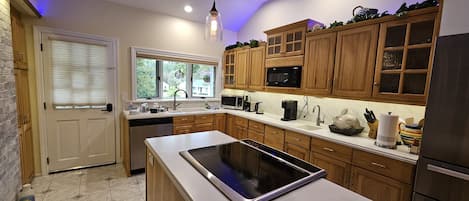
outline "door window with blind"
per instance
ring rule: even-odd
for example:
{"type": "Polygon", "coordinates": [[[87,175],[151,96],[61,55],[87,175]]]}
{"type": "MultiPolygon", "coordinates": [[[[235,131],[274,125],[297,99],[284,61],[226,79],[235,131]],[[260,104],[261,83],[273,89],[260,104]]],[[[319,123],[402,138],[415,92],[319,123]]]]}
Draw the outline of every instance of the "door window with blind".
{"type": "Polygon", "coordinates": [[[55,109],[102,109],[109,102],[108,91],[110,87],[107,78],[107,72],[110,66],[109,61],[109,53],[107,45],[96,44],[92,44],[76,41],[69,41],[58,38],[56,39],[52,38],[50,41],[50,58],[51,66],[48,70],[49,72],[51,89],[50,93],[52,105],[55,109]]]}
{"type": "MultiPolygon", "coordinates": [[[[162,58],[151,55],[144,55],[136,54],[134,87],[136,99],[173,98],[175,91],[179,89],[187,91],[190,98],[206,98],[215,97],[216,69],[217,63],[176,58],[162,58]]],[[[185,93],[178,93],[176,98],[185,98],[185,93]]]]}

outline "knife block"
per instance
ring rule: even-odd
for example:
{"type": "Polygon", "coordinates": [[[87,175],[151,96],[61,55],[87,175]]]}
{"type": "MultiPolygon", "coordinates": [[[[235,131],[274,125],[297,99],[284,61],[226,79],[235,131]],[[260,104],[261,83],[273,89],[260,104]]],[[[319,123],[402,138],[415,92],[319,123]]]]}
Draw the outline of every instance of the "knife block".
{"type": "Polygon", "coordinates": [[[377,120],[373,123],[369,123],[368,121],[369,130],[368,137],[374,139],[378,138],[377,137],[378,123],[380,122],[377,120]]]}

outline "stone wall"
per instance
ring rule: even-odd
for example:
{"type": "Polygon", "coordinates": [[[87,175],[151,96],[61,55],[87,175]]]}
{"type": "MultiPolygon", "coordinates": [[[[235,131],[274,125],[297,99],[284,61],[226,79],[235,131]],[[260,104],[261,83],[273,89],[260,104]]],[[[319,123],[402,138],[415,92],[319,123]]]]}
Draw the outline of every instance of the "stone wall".
{"type": "Polygon", "coordinates": [[[13,201],[16,199],[16,195],[20,186],[20,166],[19,149],[17,128],[16,109],[16,97],[15,82],[13,66],[13,58],[11,32],[10,7],[10,0],[0,0],[0,200],[13,201]]]}

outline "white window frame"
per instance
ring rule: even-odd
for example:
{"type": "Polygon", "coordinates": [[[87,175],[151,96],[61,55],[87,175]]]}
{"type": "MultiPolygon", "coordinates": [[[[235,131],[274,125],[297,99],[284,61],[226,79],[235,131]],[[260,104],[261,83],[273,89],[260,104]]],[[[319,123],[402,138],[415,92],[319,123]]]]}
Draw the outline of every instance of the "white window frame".
{"type": "MultiPolygon", "coordinates": [[[[137,55],[141,54],[176,58],[188,60],[193,60],[211,62],[219,64],[215,68],[215,91],[213,98],[217,99],[220,95],[221,87],[221,80],[222,73],[221,66],[221,58],[200,55],[185,53],[154,49],[145,48],[137,47],[131,47],[131,84],[132,92],[131,100],[138,101],[145,101],[145,99],[137,99],[137,90],[136,65],[137,55]]],[[[188,63],[188,74],[186,77],[187,92],[189,96],[189,100],[211,99],[212,97],[208,98],[196,97],[192,97],[192,65],[188,63]]],[[[169,97],[163,98],[163,92],[161,80],[158,83],[158,96],[155,100],[162,100],[167,99],[169,97]]],[[[161,77],[162,75],[162,65],[158,65],[158,76],[161,77]]]]}

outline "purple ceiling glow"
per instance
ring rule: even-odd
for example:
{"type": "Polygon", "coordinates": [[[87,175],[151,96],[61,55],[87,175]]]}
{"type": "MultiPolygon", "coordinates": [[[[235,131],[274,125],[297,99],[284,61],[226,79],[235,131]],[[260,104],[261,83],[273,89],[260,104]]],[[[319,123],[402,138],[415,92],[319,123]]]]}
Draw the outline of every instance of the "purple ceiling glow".
{"type": "Polygon", "coordinates": [[[234,31],[239,31],[242,27],[251,17],[260,7],[269,0],[249,0],[249,6],[246,6],[245,1],[235,0],[230,0],[230,6],[223,6],[227,0],[223,1],[217,0],[217,7],[219,3],[223,7],[219,9],[222,19],[224,28],[234,31]]]}

